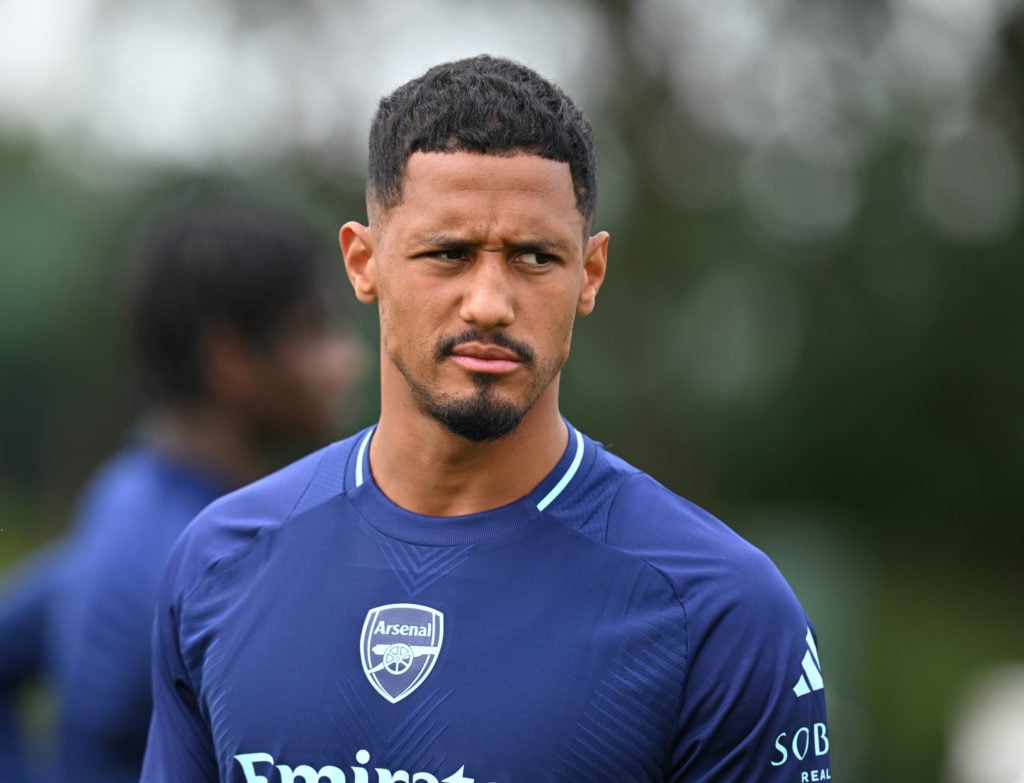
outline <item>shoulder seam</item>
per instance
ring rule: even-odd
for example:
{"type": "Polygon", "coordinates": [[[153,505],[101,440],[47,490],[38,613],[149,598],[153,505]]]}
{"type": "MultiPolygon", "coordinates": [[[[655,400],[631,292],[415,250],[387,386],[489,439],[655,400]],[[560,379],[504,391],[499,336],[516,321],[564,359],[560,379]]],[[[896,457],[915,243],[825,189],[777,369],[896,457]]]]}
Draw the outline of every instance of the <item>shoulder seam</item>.
{"type": "MultiPolygon", "coordinates": [[[[305,485],[288,511],[282,521],[286,521],[292,517],[299,506],[308,493],[312,484],[314,478],[317,474],[325,458],[330,447],[322,448],[317,457],[316,464],[310,472],[309,477],[305,485]]],[[[344,477],[341,491],[345,491],[344,477]]],[[[348,456],[346,456],[346,464],[348,460],[348,456]]]]}
{"type": "MultiPolygon", "coordinates": [[[[225,563],[229,563],[243,556],[264,534],[265,527],[261,526],[254,535],[237,548],[208,564],[194,585],[182,596],[181,601],[182,608],[205,583],[211,572],[225,563]]],[[[321,451],[305,485],[294,502],[283,517],[282,524],[291,519],[295,511],[308,491],[313,479],[317,472],[327,450],[321,451]]]]}
{"type": "MultiPolygon", "coordinates": [[[[687,673],[689,671],[691,647],[689,616],[685,600],[680,594],[675,584],[664,571],[656,566],[647,559],[638,554],[617,548],[607,542],[608,525],[606,522],[605,531],[605,540],[601,542],[603,546],[616,549],[624,555],[642,563],[644,567],[656,573],[667,586],[682,612],[685,641],[685,648],[684,659],[687,673]]],[[[657,483],[654,479],[641,470],[634,467],[632,472],[623,479],[608,507],[608,520],[612,515],[612,510],[626,484],[638,478],[644,479],[657,483]]],[[[681,709],[686,688],[684,683],[680,690],[678,704],[681,709]]]]}

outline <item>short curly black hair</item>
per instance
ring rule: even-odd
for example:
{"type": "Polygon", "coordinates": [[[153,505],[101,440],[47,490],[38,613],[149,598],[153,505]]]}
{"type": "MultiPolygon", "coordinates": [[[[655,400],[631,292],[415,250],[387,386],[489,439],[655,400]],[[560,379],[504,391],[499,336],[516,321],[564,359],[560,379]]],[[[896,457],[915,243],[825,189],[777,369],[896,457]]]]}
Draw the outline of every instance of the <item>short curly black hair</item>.
{"type": "Polygon", "coordinates": [[[203,398],[206,393],[201,354],[205,336],[215,329],[229,329],[257,349],[269,349],[296,313],[305,308],[321,308],[325,319],[330,308],[324,288],[324,257],[306,226],[284,215],[247,204],[219,202],[172,207],[152,216],[128,268],[128,311],[133,352],[146,396],[161,402],[179,402],[203,398]]]}
{"type": "Polygon", "coordinates": [[[496,155],[533,154],[569,165],[579,211],[590,226],[596,205],[596,169],[591,125],[580,109],[561,89],[532,70],[511,60],[484,55],[438,65],[381,99],[370,130],[369,145],[368,199],[385,210],[400,203],[407,161],[414,152],[451,152],[464,151],[496,155]]]}

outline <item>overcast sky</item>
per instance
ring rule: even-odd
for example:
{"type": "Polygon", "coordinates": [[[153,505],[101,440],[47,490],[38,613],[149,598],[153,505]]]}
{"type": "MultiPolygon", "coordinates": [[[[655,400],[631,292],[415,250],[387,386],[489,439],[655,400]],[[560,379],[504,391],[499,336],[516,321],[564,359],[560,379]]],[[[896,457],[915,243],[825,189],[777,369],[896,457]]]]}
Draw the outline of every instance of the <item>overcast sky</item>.
{"type": "Polygon", "coordinates": [[[30,132],[56,143],[97,146],[119,157],[203,164],[209,157],[272,153],[278,147],[361,146],[378,97],[437,62],[489,51],[522,60],[574,91],[582,90],[602,73],[600,57],[594,57],[594,42],[604,40],[599,18],[575,0],[526,0],[511,14],[502,6],[434,0],[413,3],[379,0],[307,3],[299,13],[277,10],[242,19],[224,3],[196,0],[102,3],[97,0],[0,0],[0,132],[30,132]]]}
{"type": "Polygon", "coordinates": [[[275,147],[324,147],[355,138],[359,149],[378,96],[437,62],[486,51],[522,60],[559,82],[586,103],[599,101],[620,47],[630,44],[657,69],[668,63],[680,99],[711,131],[751,142],[783,132],[807,140],[833,136],[838,117],[862,131],[840,139],[854,155],[869,125],[889,122],[894,102],[910,100],[948,118],[965,111],[990,49],[996,23],[1018,0],[896,0],[884,21],[849,6],[784,0],[637,0],[631,30],[607,30],[602,15],[584,0],[524,0],[511,9],[505,3],[456,0],[311,0],[302,4],[232,3],[201,0],[0,0],[0,132],[37,134],[56,143],[97,146],[119,157],[200,163],[212,156],[272,153],[275,147]]]}
{"type": "MultiPolygon", "coordinates": [[[[649,72],[669,76],[673,102],[705,136],[737,152],[723,169],[704,153],[696,157],[707,165],[684,179],[667,170],[664,185],[686,208],[713,206],[738,196],[774,231],[788,237],[819,238],[843,230],[859,207],[858,172],[880,143],[893,138],[916,138],[926,152],[915,180],[922,210],[941,230],[969,238],[999,235],[1011,223],[1020,201],[1020,161],[997,119],[977,115],[977,89],[990,74],[997,26],[1023,0],[891,0],[888,6],[791,0],[635,0],[626,29],[616,29],[588,0],[525,0],[514,5],[483,0],[306,0],[303,4],[214,0],[0,0],[0,137],[30,137],[43,150],[86,177],[116,176],[119,167],[225,164],[245,168],[298,151],[314,156],[323,170],[362,174],[368,123],[380,96],[439,61],[486,52],[519,59],[563,85],[594,116],[614,85],[619,54],[627,48],[649,72]]],[[[679,132],[657,115],[671,107],[650,107],[650,145],[679,160],[679,132]]],[[[614,152],[615,140],[606,134],[601,140],[602,153],[614,152]]]]}

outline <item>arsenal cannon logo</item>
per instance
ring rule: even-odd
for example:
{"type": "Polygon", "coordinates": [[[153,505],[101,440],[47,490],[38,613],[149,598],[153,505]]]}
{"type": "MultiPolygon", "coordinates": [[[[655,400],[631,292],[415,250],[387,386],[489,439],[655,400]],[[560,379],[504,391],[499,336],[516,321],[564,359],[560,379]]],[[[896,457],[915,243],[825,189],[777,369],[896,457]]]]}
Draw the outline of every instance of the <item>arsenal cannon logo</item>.
{"type": "Polygon", "coordinates": [[[443,639],[443,613],[426,606],[400,603],[381,606],[371,609],[367,614],[360,637],[360,652],[363,669],[370,683],[379,694],[392,703],[396,703],[416,690],[431,673],[441,648],[443,639]]]}

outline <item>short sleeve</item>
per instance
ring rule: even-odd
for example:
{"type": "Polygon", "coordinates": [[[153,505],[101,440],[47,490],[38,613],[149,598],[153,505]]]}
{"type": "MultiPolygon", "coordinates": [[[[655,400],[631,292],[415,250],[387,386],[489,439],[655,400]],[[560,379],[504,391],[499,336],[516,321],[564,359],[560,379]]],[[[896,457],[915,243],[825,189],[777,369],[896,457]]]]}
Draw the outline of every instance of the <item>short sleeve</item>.
{"type": "Polygon", "coordinates": [[[218,780],[217,763],[208,724],[202,713],[192,677],[184,661],[180,640],[181,599],[174,597],[180,594],[177,582],[181,552],[176,550],[172,557],[161,588],[153,631],[153,658],[152,665],[153,711],[140,783],[200,783],[205,780],[214,783],[218,780]]]}
{"type": "Polygon", "coordinates": [[[815,633],[789,587],[767,557],[754,550],[732,571],[728,588],[697,590],[689,612],[691,620],[691,664],[684,690],[668,780],[678,783],[764,783],[829,780],[829,743],[821,664],[815,633]]]}

